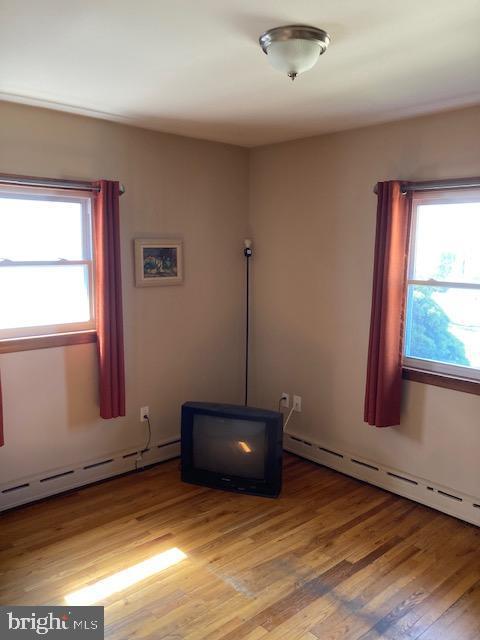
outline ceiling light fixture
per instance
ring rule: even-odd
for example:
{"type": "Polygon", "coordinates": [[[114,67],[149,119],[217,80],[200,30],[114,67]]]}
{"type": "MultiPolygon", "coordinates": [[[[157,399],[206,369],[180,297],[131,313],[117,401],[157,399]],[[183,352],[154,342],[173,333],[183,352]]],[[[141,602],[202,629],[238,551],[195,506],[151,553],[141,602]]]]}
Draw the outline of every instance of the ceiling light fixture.
{"type": "Polygon", "coordinates": [[[330,37],[326,31],[315,27],[303,25],[287,25],[268,30],[260,36],[259,41],[261,47],[274,68],[287,74],[293,81],[297,75],[311,69],[316,63],[318,59],[326,50],[330,42],[330,37]]]}

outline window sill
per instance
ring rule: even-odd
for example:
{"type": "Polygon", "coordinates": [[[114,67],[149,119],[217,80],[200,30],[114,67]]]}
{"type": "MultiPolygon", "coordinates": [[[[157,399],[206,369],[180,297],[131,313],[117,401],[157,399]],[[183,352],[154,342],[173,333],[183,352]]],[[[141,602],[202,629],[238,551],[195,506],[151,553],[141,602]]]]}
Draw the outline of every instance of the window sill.
{"type": "Polygon", "coordinates": [[[27,351],[39,349],[66,346],[97,342],[96,330],[86,331],[76,332],[17,338],[13,338],[0,340],[0,354],[23,351],[27,351]]]}
{"type": "Polygon", "coordinates": [[[480,395],[480,381],[469,380],[461,378],[457,378],[441,374],[414,369],[404,368],[402,370],[402,375],[403,379],[454,390],[477,395],[480,395]]]}

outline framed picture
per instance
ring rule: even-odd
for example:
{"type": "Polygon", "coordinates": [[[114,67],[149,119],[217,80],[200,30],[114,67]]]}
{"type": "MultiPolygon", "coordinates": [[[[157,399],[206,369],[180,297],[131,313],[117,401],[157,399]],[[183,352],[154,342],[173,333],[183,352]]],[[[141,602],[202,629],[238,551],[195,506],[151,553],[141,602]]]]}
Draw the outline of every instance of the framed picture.
{"type": "Polygon", "coordinates": [[[152,286],[175,285],[183,283],[183,244],[181,240],[177,239],[171,239],[155,238],[153,239],[135,239],[135,266],[136,286],[152,286]]]}

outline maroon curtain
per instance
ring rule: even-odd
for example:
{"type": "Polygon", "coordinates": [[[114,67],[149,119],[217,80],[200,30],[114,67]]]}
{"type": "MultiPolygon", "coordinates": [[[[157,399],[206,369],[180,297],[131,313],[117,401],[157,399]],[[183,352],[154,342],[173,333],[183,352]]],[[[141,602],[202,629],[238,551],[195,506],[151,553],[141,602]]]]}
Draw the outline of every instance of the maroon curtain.
{"type": "Polygon", "coordinates": [[[4,446],[4,441],[3,422],[3,404],[2,397],[1,378],[0,380],[0,446],[4,446]]]}
{"type": "Polygon", "coordinates": [[[410,211],[410,200],[402,191],[400,181],[378,182],[378,198],[371,319],[365,401],[364,419],[368,424],[380,427],[400,425],[400,416],[402,381],[402,354],[403,332],[410,211]]]}
{"type": "Polygon", "coordinates": [[[100,189],[95,199],[93,220],[94,224],[95,262],[95,302],[99,367],[100,399],[100,416],[107,419],[125,415],[125,387],[121,276],[119,217],[119,182],[102,180],[96,184],[100,189]]]}

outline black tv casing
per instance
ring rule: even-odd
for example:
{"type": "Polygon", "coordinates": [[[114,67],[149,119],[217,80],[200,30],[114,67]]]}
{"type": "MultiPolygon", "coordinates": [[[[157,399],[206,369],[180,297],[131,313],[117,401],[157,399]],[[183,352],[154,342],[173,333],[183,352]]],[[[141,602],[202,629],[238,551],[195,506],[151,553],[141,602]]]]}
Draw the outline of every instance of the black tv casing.
{"type": "Polygon", "coordinates": [[[269,497],[277,497],[281,491],[282,476],[283,436],[283,413],[239,405],[222,404],[199,402],[187,402],[182,405],[181,424],[181,479],[185,482],[219,489],[269,497]],[[260,480],[219,473],[194,467],[193,454],[193,432],[194,416],[199,414],[233,419],[264,422],[266,426],[267,443],[265,459],[265,480],[260,480]]]}

